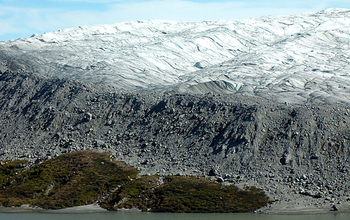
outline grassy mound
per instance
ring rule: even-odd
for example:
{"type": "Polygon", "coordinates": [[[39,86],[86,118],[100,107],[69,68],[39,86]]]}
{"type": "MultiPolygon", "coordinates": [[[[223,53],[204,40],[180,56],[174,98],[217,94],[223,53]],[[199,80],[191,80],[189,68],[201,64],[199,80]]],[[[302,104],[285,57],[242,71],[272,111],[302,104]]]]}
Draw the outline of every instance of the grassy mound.
{"type": "Polygon", "coordinates": [[[165,177],[161,182],[157,176],[148,176],[131,181],[123,186],[114,194],[109,198],[103,206],[108,209],[116,210],[119,208],[129,208],[136,207],[144,211],[161,212],[193,212],[197,213],[220,212],[249,212],[267,205],[269,203],[269,199],[262,190],[254,187],[247,188],[244,190],[239,190],[235,185],[226,186],[222,186],[222,184],[207,180],[202,177],[193,177],[195,176],[185,177],[173,176],[165,177]]]}
{"type": "Polygon", "coordinates": [[[28,204],[48,209],[57,209],[94,203],[98,200],[102,207],[112,211],[121,208],[138,208],[144,211],[161,212],[248,212],[267,205],[270,201],[263,191],[254,187],[240,190],[235,185],[225,186],[216,182],[193,176],[188,177],[172,176],[167,177],[147,176],[136,178],[138,171],[123,162],[111,161],[108,153],[99,153],[92,151],[81,151],[65,154],[32,167],[28,166],[28,162],[24,160],[12,161],[1,161],[0,172],[0,205],[7,206],[20,206],[24,204],[28,204]]]}
{"type": "Polygon", "coordinates": [[[118,186],[126,182],[131,178],[135,178],[138,172],[133,168],[127,165],[123,162],[110,161],[108,153],[99,153],[92,151],[81,151],[67,154],[66,154],[39,164],[24,172],[19,173],[19,171],[25,163],[25,161],[16,161],[12,162],[4,161],[8,163],[0,167],[0,181],[1,186],[0,197],[0,203],[5,206],[19,206],[26,203],[48,209],[56,209],[93,203],[101,197],[118,186]]]}

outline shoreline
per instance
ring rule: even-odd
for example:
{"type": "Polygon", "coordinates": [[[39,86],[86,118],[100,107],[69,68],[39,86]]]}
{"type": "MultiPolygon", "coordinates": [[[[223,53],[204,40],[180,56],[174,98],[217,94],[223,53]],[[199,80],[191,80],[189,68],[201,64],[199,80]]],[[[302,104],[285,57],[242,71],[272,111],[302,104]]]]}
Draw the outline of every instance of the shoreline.
{"type": "MultiPolygon", "coordinates": [[[[270,215],[310,215],[327,214],[346,213],[350,213],[350,203],[336,204],[340,211],[332,211],[330,206],[328,210],[326,206],[318,207],[305,207],[301,205],[297,206],[294,206],[290,203],[285,203],[281,204],[273,204],[270,206],[266,207],[250,212],[251,214],[270,215]]],[[[80,206],[54,210],[48,210],[37,207],[31,207],[27,204],[20,207],[0,207],[0,213],[27,213],[34,212],[39,213],[62,214],[78,214],[93,213],[114,212],[116,211],[109,211],[100,207],[98,204],[92,204],[80,206]]],[[[136,208],[130,209],[120,209],[116,212],[126,213],[137,213],[142,211],[136,208]]],[[[192,213],[195,214],[201,214],[199,213],[192,213]]],[[[203,213],[206,214],[212,214],[210,213],[203,213]]]]}
{"type": "Polygon", "coordinates": [[[312,215],[323,214],[346,213],[350,213],[350,203],[346,202],[339,204],[324,203],[320,205],[310,205],[305,203],[302,199],[298,199],[298,200],[290,202],[284,201],[278,201],[271,205],[266,206],[268,207],[263,207],[258,210],[254,212],[260,214],[275,215],[312,215]],[[338,211],[331,210],[333,205],[337,205],[338,211]]]}

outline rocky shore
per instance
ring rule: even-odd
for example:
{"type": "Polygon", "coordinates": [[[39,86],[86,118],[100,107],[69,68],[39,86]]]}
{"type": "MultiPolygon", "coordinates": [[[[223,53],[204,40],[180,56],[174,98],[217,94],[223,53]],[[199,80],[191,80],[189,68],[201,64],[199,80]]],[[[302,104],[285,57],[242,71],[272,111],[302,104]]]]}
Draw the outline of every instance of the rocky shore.
{"type": "Polygon", "coordinates": [[[350,106],[342,104],[302,105],[275,102],[259,98],[208,93],[203,95],[148,93],[130,93],[121,91],[109,86],[86,84],[67,79],[51,79],[23,71],[9,71],[4,69],[0,73],[0,159],[26,159],[37,163],[46,158],[52,158],[62,154],[79,150],[90,149],[112,152],[111,159],[122,160],[140,170],[142,175],[154,174],[165,175],[192,175],[209,176],[225,183],[233,183],[241,187],[254,185],[265,190],[268,196],[276,202],[271,206],[257,211],[263,213],[286,213],[307,211],[328,212],[334,204],[341,211],[349,210],[350,197],[349,186],[349,156],[350,132],[349,128],[350,106]]]}

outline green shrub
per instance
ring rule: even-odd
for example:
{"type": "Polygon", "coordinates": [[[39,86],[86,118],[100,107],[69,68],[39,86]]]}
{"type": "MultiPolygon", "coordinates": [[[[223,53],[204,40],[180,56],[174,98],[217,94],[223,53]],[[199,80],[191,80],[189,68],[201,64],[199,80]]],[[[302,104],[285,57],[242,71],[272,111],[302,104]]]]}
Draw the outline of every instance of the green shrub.
{"type": "MultiPolygon", "coordinates": [[[[2,191],[0,191],[0,202],[5,206],[12,206],[13,203],[4,201],[9,198],[20,201],[23,200],[30,201],[30,204],[42,207],[48,209],[55,209],[93,203],[104,194],[129,180],[129,178],[135,178],[138,172],[132,167],[127,165],[123,162],[109,161],[109,153],[99,153],[92,151],[81,151],[62,155],[58,157],[47,161],[33,167],[27,171],[20,173],[15,177],[9,178],[5,175],[10,175],[8,171],[1,174],[2,184],[2,191]]],[[[3,169],[9,170],[9,168],[1,167],[3,169]]],[[[21,164],[19,161],[15,163],[21,164]]]]}
{"type": "Polygon", "coordinates": [[[223,186],[219,183],[200,177],[191,176],[187,177],[173,176],[160,178],[159,176],[146,176],[135,179],[138,171],[123,162],[111,161],[108,153],[99,153],[92,151],[80,151],[72,153],[65,154],[37,165],[28,170],[24,171],[25,167],[28,166],[28,162],[23,160],[13,161],[2,161],[0,168],[0,204],[4,206],[19,206],[23,204],[29,204],[47,209],[56,209],[94,203],[110,192],[116,190],[105,200],[101,201],[101,206],[109,210],[116,210],[120,208],[138,208],[144,211],[163,212],[248,212],[267,205],[270,201],[262,190],[251,186],[241,191],[235,185],[223,186]]]}
{"type": "Polygon", "coordinates": [[[247,188],[244,190],[239,190],[235,185],[226,186],[206,179],[202,177],[193,177],[195,176],[185,177],[169,176],[164,179],[164,184],[160,185],[157,176],[147,176],[127,183],[111,196],[104,206],[109,209],[116,210],[119,208],[127,208],[136,207],[142,210],[149,210],[153,212],[194,212],[198,213],[215,212],[249,212],[267,205],[269,203],[269,199],[262,190],[254,187],[247,188]]]}

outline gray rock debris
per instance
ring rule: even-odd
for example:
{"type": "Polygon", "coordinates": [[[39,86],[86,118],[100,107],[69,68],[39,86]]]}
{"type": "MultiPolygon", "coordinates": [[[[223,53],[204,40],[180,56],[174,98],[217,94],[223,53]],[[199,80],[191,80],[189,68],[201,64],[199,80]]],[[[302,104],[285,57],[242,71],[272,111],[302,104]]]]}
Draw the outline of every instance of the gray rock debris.
{"type": "Polygon", "coordinates": [[[347,203],[350,197],[349,175],[350,115],[350,106],[341,104],[325,105],[287,105],[267,100],[244,96],[207,94],[203,95],[147,93],[127,93],[121,92],[112,87],[80,83],[76,81],[64,79],[50,79],[23,71],[15,72],[7,71],[0,74],[0,159],[27,159],[34,162],[41,158],[55,157],[61,154],[86,149],[111,152],[111,159],[123,160],[139,169],[142,174],[178,175],[199,175],[210,176],[215,180],[233,183],[240,187],[251,185],[263,188],[271,198],[281,202],[304,201],[306,206],[324,206],[329,210],[330,205],[339,202],[347,203]]]}

